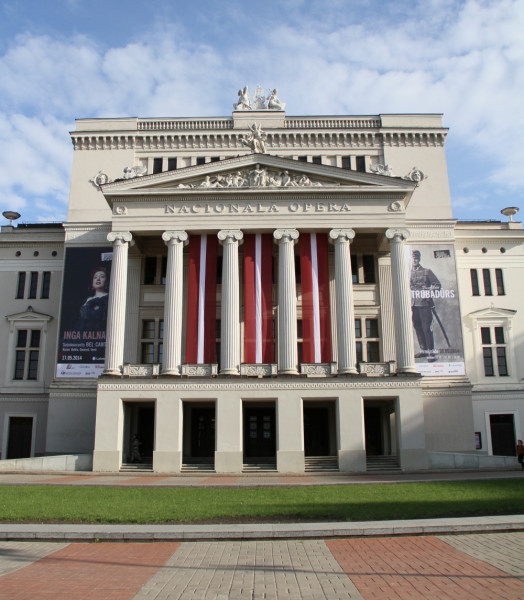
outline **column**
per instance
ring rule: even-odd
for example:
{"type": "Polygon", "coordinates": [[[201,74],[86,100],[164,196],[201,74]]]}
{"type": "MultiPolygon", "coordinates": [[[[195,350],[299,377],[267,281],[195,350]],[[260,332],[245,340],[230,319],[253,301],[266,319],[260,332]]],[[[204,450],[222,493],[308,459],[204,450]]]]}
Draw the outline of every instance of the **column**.
{"type": "Polygon", "coordinates": [[[182,336],[183,301],[182,297],[183,285],[183,246],[188,244],[188,234],[184,231],[166,231],[161,235],[168,248],[167,266],[165,292],[164,321],[163,362],[162,375],[180,375],[182,336]]]}
{"type": "Polygon", "coordinates": [[[239,244],[244,236],[241,230],[222,230],[217,233],[219,241],[223,247],[221,310],[221,365],[220,374],[227,375],[239,375],[240,371],[240,315],[239,292],[239,275],[238,252],[239,244]]]}
{"type": "Polygon", "coordinates": [[[405,249],[405,241],[409,236],[409,231],[405,229],[388,229],[385,236],[390,240],[393,296],[395,323],[395,333],[397,360],[397,372],[402,373],[417,373],[414,360],[414,347],[409,276],[406,264],[405,249]]]}
{"type": "Polygon", "coordinates": [[[128,254],[129,245],[132,240],[131,232],[110,232],[106,238],[113,243],[113,258],[112,262],[107,321],[105,359],[105,366],[104,375],[120,375],[123,362],[126,307],[128,254]]]}
{"type": "Polygon", "coordinates": [[[277,229],[274,233],[274,237],[278,244],[279,248],[278,302],[278,369],[280,374],[298,374],[297,365],[298,361],[297,342],[296,293],[295,265],[294,246],[299,236],[299,232],[295,229],[277,229]]]}
{"type": "Polygon", "coordinates": [[[380,295],[381,317],[382,344],[383,358],[385,362],[392,361],[396,362],[395,339],[395,332],[394,325],[395,321],[394,310],[393,295],[392,288],[393,290],[391,267],[391,255],[378,255],[378,279],[380,295]]]}
{"type": "Polygon", "coordinates": [[[338,373],[354,375],[358,374],[356,367],[356,351],[354,321],[354,310],[350,253],[350,244],[355,235],[354,229],[332,229],[329,234],[331,240],[335,247],[335,273],[336,295],[337,337],[338,359],[338,373]]]}

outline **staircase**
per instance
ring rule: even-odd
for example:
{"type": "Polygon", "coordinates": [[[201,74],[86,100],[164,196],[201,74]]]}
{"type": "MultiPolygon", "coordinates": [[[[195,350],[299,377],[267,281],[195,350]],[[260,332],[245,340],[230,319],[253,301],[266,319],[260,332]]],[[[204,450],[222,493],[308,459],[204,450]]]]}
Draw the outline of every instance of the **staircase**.
{"type": "Polygon", "coordinates": [[[189,473],[187,474],[195,473],[199,474],[214,473],[215,471],[214,464],[211,462],[207,463],[199,462],[197,463],[183,463],[181,467],[181,473],[189,473]]]}
{"type": "Polygon", "coordinates": [[[120,472],[138,473],[141,472],[151,472],[153,469],[152,460],[147,461],[147,459],[142,462],[138,463],[122,463],[120,468],[120,472]]]}
{"type": "Polygon", "coordinates": [[[244,463],[242,471],[244,473],[270,473],[276,471],[276,459],[270,459],[263,457],[259,458],[252,458],[249,463],[244,463]]]}
{"type": "Polygon", "coordinates": [[[305,472],[339,472],[338,460],[338,456],[306,456],[305,459],[305,472]]]}
{"type": "Polygon", "coordinates": [[[397,472],[401,471],[397,455],[371,455],[366,457],[366,468],[367,472],[397,472]]]}

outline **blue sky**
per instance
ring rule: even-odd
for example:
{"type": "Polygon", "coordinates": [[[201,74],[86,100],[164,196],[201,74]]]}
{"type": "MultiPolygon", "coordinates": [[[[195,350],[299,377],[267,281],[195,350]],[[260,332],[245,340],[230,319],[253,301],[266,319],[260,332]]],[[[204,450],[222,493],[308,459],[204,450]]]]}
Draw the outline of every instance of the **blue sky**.
{"type": "Polygon", "coordinates": [[[450,128],[447,144],[448,165],[454,216],[459,219],[502,219],[500,209],[509,205],[524,208],[522,139],[524,135],[524,1],[518,0],[267,0],[258,3],[241,0],[156,0],[150,3],[131,0],[0,0],[0,142],[3,148],[0,170],[1,208],[20,211],[22,223],[66,219],[72,151],[69,135],[75,118],[122,116],[154,117],[230,115],[240,86],[278,87],[288,115],[410,113],[444,113],[444,125],[450,128]]]}

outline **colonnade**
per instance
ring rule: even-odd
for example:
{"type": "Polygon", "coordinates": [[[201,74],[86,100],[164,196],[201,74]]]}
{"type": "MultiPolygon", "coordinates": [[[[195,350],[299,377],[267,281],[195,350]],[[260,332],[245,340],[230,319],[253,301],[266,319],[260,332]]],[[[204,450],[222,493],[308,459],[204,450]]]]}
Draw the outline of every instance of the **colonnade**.
{"type": "MultiPolygon", "coordinates": [[[[239,375],[241,357],[240,334],[239,246],[242,242],[243,232],[239,230],[220,230],[217,235],[223,247],[221,322],[221,375],[239,375]]],[[[300,235],[296,229],[276,229],[272,235],[278,246],[279,275],[278,280],[278,306],[279,316],[278,339],[278,373],[292,375],[298,373],[298,362],[296,312],[296,288],[294,246],[300,235]]],[[[357,375],[350,245],[356,234],[353,229],[331,229],[328,236],[335,248],[336,325],[338,350],[338,373],[344,375],[357,375]]],[[[162,237],[168,248],[164,318],[164,361],[162,375],[176,375],[181,373],[183,306],[182,291],[183,257],[183,246],[187,244],[189,235],[184,231],[165,231],[162,237]]],[[[409,236],[408,229],[387,229],[386,236],[390,241],[397,366],[398,373],[416,373],[414,358],[414,346],[411,315],[409,274],[406,267],[404,245],[409,236]]],[[[113,260],[109,300],[106,342],[105,375],[120,375],[123,362],[126,304],[128,247],[132,242],[131,232],[115,232],[108,233],[108,239],[113,245],[113,260]]]]}

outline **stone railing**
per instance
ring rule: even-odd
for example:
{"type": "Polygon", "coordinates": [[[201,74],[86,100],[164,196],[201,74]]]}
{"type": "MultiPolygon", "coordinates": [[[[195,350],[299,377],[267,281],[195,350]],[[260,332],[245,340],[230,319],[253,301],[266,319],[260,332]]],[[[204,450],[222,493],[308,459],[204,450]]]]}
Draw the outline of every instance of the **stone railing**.
{"type": "Polygon", "coordinates": [[[390,376],[396,372],[396,365],[395,361],[388,361],[390,362],[378,363],[369,363],[363,362],[359,363],[358,368],[360,374],[365,375],[372,377],[390,376]]]}

